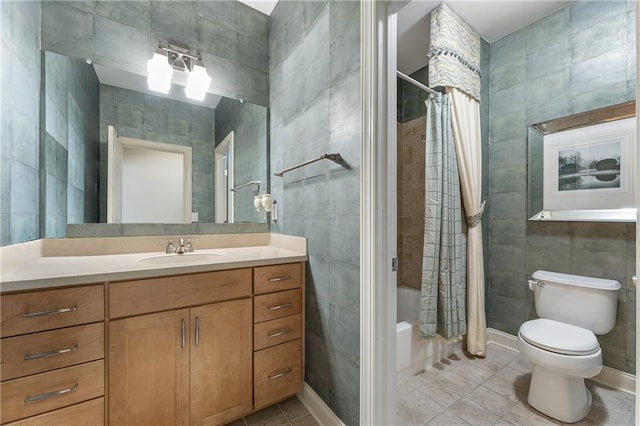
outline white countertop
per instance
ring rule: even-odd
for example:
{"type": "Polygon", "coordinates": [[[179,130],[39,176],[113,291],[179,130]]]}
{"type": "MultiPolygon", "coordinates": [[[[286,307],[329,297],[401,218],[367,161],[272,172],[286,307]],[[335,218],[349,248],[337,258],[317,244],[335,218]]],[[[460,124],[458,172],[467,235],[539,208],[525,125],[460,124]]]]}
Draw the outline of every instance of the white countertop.
{"type": "Polygon", "coordinates": [[[222,247],[202,249],[182,255],[159,252],[144,252],[115,254],[48,256],[35,256],[23,261],[17,267],[7,268],[4,264],[0,279],[0,293],[50,288],[74,285],[97,283],[183,274],[304,261],[307,261],[306,240],[303,249],[301,244],[286,244],[287,239],[296,237],[278,236],[271,244],[239,247],[222,247]]]}

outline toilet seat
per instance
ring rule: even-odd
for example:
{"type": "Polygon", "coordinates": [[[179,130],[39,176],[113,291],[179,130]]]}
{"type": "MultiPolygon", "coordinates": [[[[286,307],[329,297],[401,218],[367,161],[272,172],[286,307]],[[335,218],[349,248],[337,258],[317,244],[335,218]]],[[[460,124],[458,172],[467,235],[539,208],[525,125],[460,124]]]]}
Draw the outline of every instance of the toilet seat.
{"type": "Polygon", "coordinates": [[[569,355],[580,356],[593,354],[599,351],[600,347],[596,337],[591,331],[583,328],[547,319],[542,318],[525,322],[520,328],[519,334],[523,340],[534,346],[548,351],[565,355],[569,355]]]}

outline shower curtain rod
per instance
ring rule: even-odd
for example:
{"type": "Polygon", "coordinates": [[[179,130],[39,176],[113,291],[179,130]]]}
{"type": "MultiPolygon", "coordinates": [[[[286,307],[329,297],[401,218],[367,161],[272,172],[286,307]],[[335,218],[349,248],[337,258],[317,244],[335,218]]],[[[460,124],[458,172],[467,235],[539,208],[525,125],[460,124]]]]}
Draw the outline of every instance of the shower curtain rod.
{"type": "Polygon", "coordinates": [[[428,92],[429,93],[437,93],[436,91],[421,83],[405,74],[398,70],[397,71],[397,76],[402,79],[428,92]]]}

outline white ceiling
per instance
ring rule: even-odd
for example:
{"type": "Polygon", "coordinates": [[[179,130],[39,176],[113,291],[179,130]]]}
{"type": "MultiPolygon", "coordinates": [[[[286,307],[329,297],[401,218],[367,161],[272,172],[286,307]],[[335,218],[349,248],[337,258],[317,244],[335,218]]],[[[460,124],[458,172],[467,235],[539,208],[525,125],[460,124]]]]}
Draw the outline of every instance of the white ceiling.
{"type": "MultiPolygon", "coordinates": [[[[495,1],[477,0],[446,0],[447,5],[458,14],[487,41],[491,43],[536,21],[567,5],[571,1],[545,0],[532,1],[528,0],[495,1]]],[[[398,69],[406,74],[410,74],[427,65],[426,54],[429,46],[430,18],[429,14],[432,9],[441,4],[443,0],[414,0],[396,7],[400,8],[397,15],[398,39],[398,69]]]]}
{"type": "Polygon", "coordinates": [[[279,0],[238,0],[241,2],[263,13],[269,17],[279,0]]]}

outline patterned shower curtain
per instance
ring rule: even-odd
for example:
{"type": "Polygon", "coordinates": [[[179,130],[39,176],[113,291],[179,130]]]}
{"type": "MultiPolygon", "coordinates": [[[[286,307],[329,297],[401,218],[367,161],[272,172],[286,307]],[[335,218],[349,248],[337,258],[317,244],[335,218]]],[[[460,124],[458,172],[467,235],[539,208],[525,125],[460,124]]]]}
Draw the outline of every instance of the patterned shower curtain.
{"type": "Polygon", "coordinates": [[[429,339],[439,334],[448,340],[466,334],[466,239],[463,229],[464,216],[461,204],[459,176],[451,124],[451,105],[449,95],[437,93],[431,95],[425,103],[427,107],[425,185],[425,221],[421,294],[421,306],[419,318],[419,328],[421,337],[429,339]]]}

